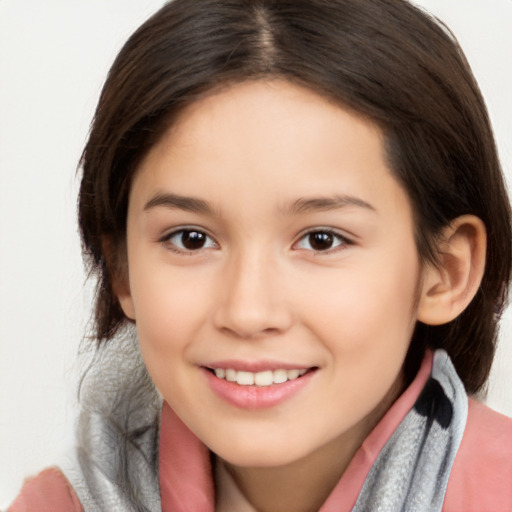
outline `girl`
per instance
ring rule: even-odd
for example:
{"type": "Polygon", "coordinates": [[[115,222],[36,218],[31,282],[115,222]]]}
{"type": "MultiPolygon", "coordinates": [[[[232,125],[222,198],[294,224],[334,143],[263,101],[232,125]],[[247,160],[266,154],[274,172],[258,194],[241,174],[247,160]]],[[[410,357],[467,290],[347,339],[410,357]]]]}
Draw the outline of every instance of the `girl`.
{"type": "Polygon", "coordinates": [[[174,0],[144,24],[128,41],[110,71],[83,156],[79,214],[84,251],[98,279],[96,306],[97,359],[83,380],[76,461],[72,467],[47,471],[28,483],[10,510],[326,511],[343,510],[512,510],[512,421],[467,398],[485,385],[492,361],[498,320],[507,295],[511,256],[510,210],[485,107],[462,52],[446,28],[403,0],[200,0],[174,0]]]}

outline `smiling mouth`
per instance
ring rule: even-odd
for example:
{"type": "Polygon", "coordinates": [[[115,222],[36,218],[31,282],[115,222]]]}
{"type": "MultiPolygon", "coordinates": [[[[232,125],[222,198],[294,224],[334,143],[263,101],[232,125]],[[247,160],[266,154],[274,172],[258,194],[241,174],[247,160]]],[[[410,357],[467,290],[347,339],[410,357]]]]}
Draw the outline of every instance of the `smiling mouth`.
{"type": "Polygon", "coordinates": [[[240,371],[228,368],[209,368],[207,369],[218,378],[228,382],[235,383],[241,386],[250,386],[267,387],[276,384],[281,384],[298,379],[316,368],[304,369],[285,369],[267,370],[258,372],[240,371]]]}

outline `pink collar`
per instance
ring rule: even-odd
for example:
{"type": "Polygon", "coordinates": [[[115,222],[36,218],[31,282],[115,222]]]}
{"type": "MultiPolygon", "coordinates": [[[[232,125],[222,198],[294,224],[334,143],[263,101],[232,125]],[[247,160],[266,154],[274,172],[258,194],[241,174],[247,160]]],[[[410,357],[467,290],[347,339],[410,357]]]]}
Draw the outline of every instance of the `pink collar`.
{"type": "Polygon", "coordinates": [[[159,453],[159,477],[162,507],[162,512],[172,512],[176,511],[191,512],[214,512],[215,501],[214,484],[209,450],[188,428],[178,417],[165,401],[161,417],[161,427],[159,453]]]}

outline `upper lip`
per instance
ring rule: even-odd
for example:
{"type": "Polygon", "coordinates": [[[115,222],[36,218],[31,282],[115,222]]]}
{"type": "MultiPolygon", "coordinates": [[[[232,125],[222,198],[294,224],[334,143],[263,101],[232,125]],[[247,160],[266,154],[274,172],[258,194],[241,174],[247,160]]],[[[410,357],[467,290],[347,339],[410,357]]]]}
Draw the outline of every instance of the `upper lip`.
{"type": "Polygon", "coordinates": [[[214,370],[215,369],[232,369],[238,371],[245,371],[255,373],[265,371],[283,369],[288,370],[299,369],[297,370],[314,368],[314,366],[294,363],[289,363],[270,360],[251,361],[231,360],[222,360],[201,365],[206,368],[214,370]]]}

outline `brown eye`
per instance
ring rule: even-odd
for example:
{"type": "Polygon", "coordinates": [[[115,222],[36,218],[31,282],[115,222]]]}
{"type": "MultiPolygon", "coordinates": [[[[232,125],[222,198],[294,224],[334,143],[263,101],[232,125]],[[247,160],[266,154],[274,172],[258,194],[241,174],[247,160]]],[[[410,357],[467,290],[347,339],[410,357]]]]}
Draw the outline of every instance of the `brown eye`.
{"type": "Polygon", "coordinates": [[[326,252],[351,243],[340,235],[334,232],[326,230],[319,230],[317,231],[311,231],[302,237],[297,244],[298,249],[304,249],[316,252],[326,252]]]}
{"type": "Polygon", "coordinates": [[[316,232],[308,235],[308,240],[309,244],[313,250],[322,251],[332,248],[333,243],[334,239],[333,235],[331,233],[323,232],[316,232]]]}
{"type": "Polygon", "coordinates": [[[163,239],[162,241],[175,247],[177,251],[188,252],[197,251],[201,249],[216,247],[217,245],[208,235],[201,231],[193,229],[182,229],[172,233],[163,239]]]}
{"type": "Polygon", "coordinates": [[[191,250],[195,250],[199,249],[203,247],[207,239],[206,235],[203,233],[195,231],[183,231],[181,235],[181,242],[184,248],[191,250]]]}

